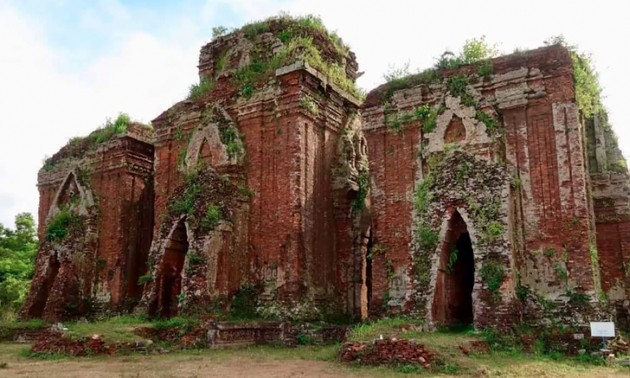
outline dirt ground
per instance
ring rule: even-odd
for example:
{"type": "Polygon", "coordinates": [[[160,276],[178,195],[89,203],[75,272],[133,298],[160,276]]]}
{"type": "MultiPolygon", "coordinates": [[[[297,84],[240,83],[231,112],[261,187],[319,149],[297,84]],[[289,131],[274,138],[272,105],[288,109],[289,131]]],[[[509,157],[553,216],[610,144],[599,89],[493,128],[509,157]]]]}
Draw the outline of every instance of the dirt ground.
{"type": "MultiPolygon", "coordinates": [[[[201,377],[397,377],[414,376],[388,368],[353,367],[338,362],[335,357],[335,346],[316,348],[311,347],[289,348],[255,347],[221,350],[197,350],[156,355],[105,356],[52,359],[40,359],[26,356],[24,351],[29,349],[29,345],[10,343],[0,343],[0,365],[6,362],[6,367],[0,368],[0,377],[77,377],[81,378],[120,377],[182,377],[186,378],[201,377]]],[[[455,376],[492,377],[630,377],[630,369],[614,367],[577,365],[570,362],[560,362],[522,357],[496,355],[479,358],[471,358],[461,364],[469,365],[467,370],[458,372],[455,376]]],[[[435,372],[422,371],[422,376],[435,376],[435,372]]],[[[437,375],[444,378],[449,375],[442,372],[437,375]]]]}

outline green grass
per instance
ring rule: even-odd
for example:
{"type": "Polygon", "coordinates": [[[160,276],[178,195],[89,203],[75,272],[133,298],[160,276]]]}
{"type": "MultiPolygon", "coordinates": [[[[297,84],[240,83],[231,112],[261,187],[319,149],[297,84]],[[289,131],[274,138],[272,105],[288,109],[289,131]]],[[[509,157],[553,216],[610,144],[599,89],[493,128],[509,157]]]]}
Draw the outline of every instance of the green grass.
{"type": "Polygon", "coordinates": [[[143,339],[141,337],[133,333],[134,328],[151,326],[151,323],[147,321],[145,317],[137,317],[126,315],[121,315],[110,318],[106,320],[94,322],[84,322],[64,323],[64,326],[68,328],[68,336],[73,337],[90,337],[95,334],[104,338],[106,342],[118,342],[116,341],[130,342],[143,339]]]}
{"type": "Polygon", "coordinates": [[[0,328],[17,329],[34,329],[43,328],[47,326],[47,324],[44,320],[40,319],[29,319],[31,320],[17,321],[6,321],[0,322],[0,328]]]}
{"type": "Polygon", "coordinates": [[[403,327],[408,328],[411,326],[421,326],[421,322],[414,319],[402,317],[397,317],[393,318],[383,318],[370,322],[362,323],[354,327],[348,338],[349,341],[370,341],[380,337],[380,335],[387,337],[393,334],[400,334],[403,327]]]}
{"type": "MultiPolygon", "coordinates": [[[[524,377],[533,376],[556,377],[628,376],[628,369],[604,364],[601,359],[593,359],[589,356],[575,357],[566,357],[556,353],[547,355],[526,354],[516,348],[499,351],[492,351],[488,354],[472,354],[465,356],[458,348],[472,340],[483,340],[483,335],[474,333],[468,328],[442,330],[431,333],[412,331],[401,332],[401,328],[419,322],[408,318],[386,318],[372,322],[357,325],[350,335],[351,340],[370,340],[374,335],[398,333],[398,337],[413,338],[438,354],[439,360],[430,371],[413,365],[400,365],[373,367],[342,363],[338,358],[339,345],[316,346],[308,345],[291,348],[274,345],[248,346],[236,348],[182,350],[158,356],[135,354],[124,356],[91,356],[76,358],[55,354],[34,353],[22,345],[13,343],[0,343],[0,361],[6,362],[13,376],[32,374],[33,359],[41,359],[35,365],[45,364],[46,368],[52,375],[70,368],[72,372],[80,371],[88,375],[93,371],[108,369],[127,372],[144,371],[144,375],[155,372],[167,376],[175,375],[186,365],[188,370],[210,365],[221,366],[224,373],[237,364],[267,365],[266,372],[284,376],[287,372],[284,362],[289,366],[297,361],[315,361],[328,371],[340,376],[404,377],[410,374],[424,376],[491,376],[524,377]]],[[[101,327],[129,325],[144,319],[127,316],[120,316],[98,323],[101,327]]]]}
{"type": "Polygon", "coordinates": [[[183,331],[188,331],[192,329],[196,325],[200,322],[197,318],[189,317],[173,317],[173,318],[161,320],[157,320],[152,322],[152,327],[156,329],[160,329],[171,328],[176,327],[183,331]]]}

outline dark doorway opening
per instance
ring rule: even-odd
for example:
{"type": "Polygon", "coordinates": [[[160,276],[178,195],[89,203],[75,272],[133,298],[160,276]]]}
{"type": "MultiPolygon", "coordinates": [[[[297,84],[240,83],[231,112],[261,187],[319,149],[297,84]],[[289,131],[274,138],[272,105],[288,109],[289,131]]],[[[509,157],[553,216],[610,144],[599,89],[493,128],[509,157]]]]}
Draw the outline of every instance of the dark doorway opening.
{"type": "Polygon", "coordinates": [[[159,294],[158,299],[159,316],[167,318],[178,315],[178,298],[181,292],[182,284],[182,271],[189,246],[187,236],[184,220],[181,220],[166,243],[166,246],[159,272],[158,285],[159,294]]]}
{"type": "Polygon", "coordinates": [[[446,235],[447,239],[441,254],[436,283],[432,313],[434,322],[441,326],[450,326],[469,325],[473,323],[473,313],[472,294],[474,283],[474,254],[471,239],[465,222],[458,212],[454,212],[446,235]]]}
{"type": "Polygon", "coordinates": [[[49,264],[43,280],[37,290],[37,293],[34,301],[28,311],[28,316],[32,318],[38,318],[42,316],[49,296],[50,289],[52,288],[60,267],[60,265],[55,252],[50,258],[48,264],[49,264]]]}

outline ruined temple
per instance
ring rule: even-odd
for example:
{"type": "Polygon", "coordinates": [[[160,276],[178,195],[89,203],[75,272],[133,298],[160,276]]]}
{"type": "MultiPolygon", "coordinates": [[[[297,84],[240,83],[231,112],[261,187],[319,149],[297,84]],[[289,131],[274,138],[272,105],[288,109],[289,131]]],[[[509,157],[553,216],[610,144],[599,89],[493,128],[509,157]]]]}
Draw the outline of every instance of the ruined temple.
{"type": "Polygon", "coordinates": [[[38,176],[40,247],[35,278],[22,313],[24,317],[62,318],[88,312],[141,311],[157,317],[230,309],[235,298],[251,300],[258,316],[296,320],[324,318],[344,314],[356,319],[393,313],[407,313],[425,320],[429,326],[473,323],[477,327],[558,320],[572,324],[613,317],[626,321],[630,296],[630,190],[626,166],[603,110],[587,111],[580,104],[574,70],[579,61],[564,46],[556,45],[470,64],[430,71],[389,82],[371,91],[363,101],[353,82],[360,75],[355,56],[342,41],[313,18],[278,17],[246,26],[203,45],[198,62],[200,83],[192,87],[190,96],[159,115],[149,127],[132,123],[101,138],[107,128],[72,142],[47,161],[38,176]]]}

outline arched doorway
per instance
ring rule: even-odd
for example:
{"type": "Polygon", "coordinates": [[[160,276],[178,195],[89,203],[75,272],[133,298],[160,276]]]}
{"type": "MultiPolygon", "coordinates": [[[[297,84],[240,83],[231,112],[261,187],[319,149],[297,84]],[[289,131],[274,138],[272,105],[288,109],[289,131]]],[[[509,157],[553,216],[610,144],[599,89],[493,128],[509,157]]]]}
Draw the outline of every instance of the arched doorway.
{"type": "Polygon", "coordinates": [[[45,273],[45,278],[40,283],[36,290],[35,298],[31,306],[28,310],[28,317],[33,318],[40,318],[43,314],[49,295],[51,287],[52,288],[59,271],[60,265],[56,253],[53,253],[48,260],[48,266],[45,273]]]}
{"type": "Polygon", "coordinates": [[[432,310],[433,320],[437,325],[446,326],[468,325],[473,323],[472,293],[474,282],[474,254],[471,239],[465,221],[456,210],[451,217],[440,257],[432,310]]]}
{"type": "Polygon", "coordinates": [[[161,265],[158,274],[158,307],[160,316],[166,318],[176,316],[178,311],[178,298],[181,292],[182,282],[182,271],[184,264],[187,251],[189,247],[184,219],[178,222],[176,227],[167,241],[161,265]]]}

